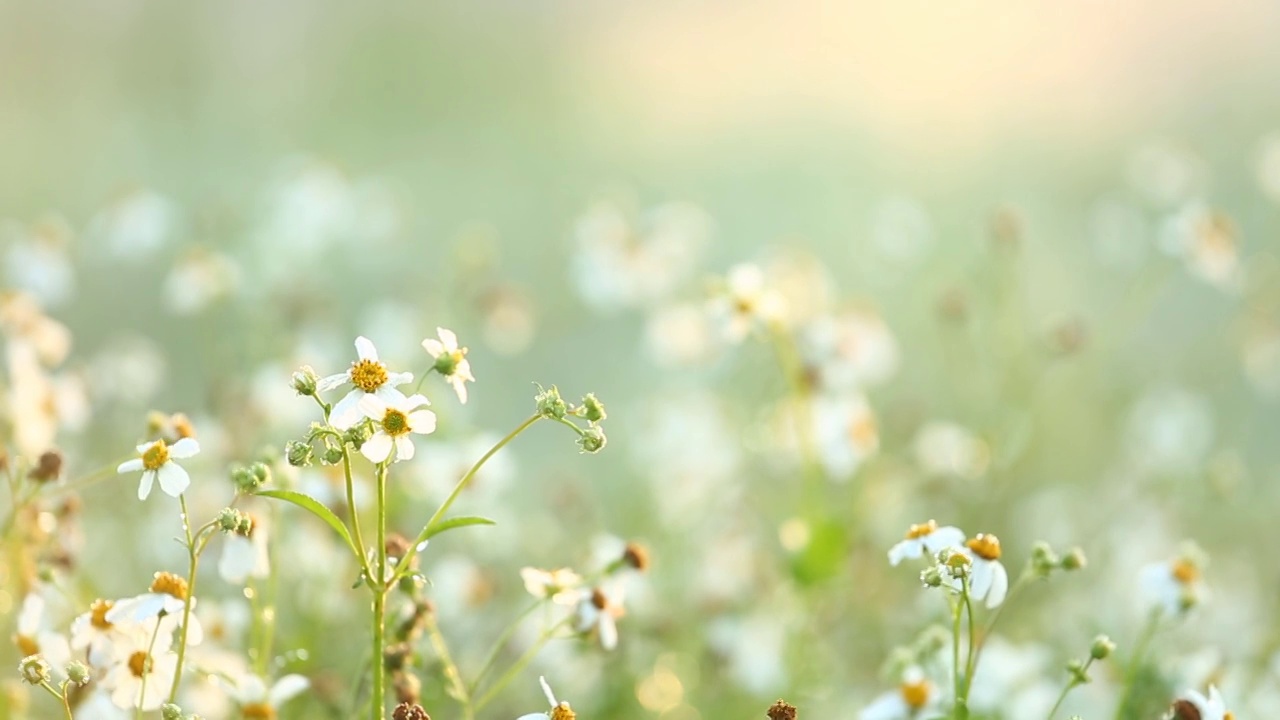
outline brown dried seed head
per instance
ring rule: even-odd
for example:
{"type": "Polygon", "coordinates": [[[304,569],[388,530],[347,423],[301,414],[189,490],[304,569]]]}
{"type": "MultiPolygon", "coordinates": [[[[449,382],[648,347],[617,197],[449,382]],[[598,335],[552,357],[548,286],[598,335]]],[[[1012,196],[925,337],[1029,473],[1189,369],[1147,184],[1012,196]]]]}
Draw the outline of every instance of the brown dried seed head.
{"type": "Polygon", "coordinates": [[[394,710],[392,716],[393,720],[430,720],[430,716],[426,712],[420,705],[409,703],[400,703],[394,710]]]}
{"type": "Polygon", "coordinates": [[[768,709],[767,714],[769,720],[795,720],[798,716],[798,712],[797,708],[781,699],[779,699],[768,709]]]}
{"type": "Polygon", "coordinates": [[[646,571],[650,565],[650,557],[647,548],[635,542],[628,542],[624,550],[623,557],[623,561],[629,566],[641,572],[646,571]]]}
{"type": "Polygon", "coordinates": [[[63,457],[55,448],[41,453],[36,465],[29,473],[30,478],[36,481],[45,483],[55,481],[60,477],[63,465],[63,457]]]}

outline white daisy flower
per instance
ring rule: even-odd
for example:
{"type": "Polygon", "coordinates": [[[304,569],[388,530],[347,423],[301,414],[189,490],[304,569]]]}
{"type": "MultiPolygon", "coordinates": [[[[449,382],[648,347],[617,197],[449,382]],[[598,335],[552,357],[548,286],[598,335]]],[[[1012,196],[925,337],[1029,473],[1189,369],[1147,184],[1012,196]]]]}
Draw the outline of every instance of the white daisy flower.
{"type": "Polygon", "coordinates": [[[540,677],[539,681],[546,697],[550,704],[550,711],[543,713],[532,713],[521,716],[515,720],[541,720],[548,717],[552,720],[575,720],[576,714],[572,711],[568,702],[562,702],[558,701],[544,677],[540,677]]]}
{"type": "Polygon", "coordinates": [[[107,616],[114,606],[114,601],[99,599],[93,602],[89,610],[76,618],[71,624],[71,648],[77,652],[82,652],[92,667],[105,667],[114,656],[116,646],[127,641],[131,635],[147,635],[148,631],[139,623],[132,622],[126,617],[120,622],[108,621],[107,616]]]}
{"type": "Polygon", "coordinates": [[[1188,204],[1167,220],[1161,240],[1163,246],[1166,251],[1183,259],[1189,271],[1203,280],[1223,290],[1232,290],[1239,286],[1241,271],[1236,229],[1229,218],[1200,202],[1188,204]]]}
{"type": "Polygon", "coordinates": [[[817,441],[820,460],[831,479],[838,481],[848,481],[866,460],[877,453],[880,445],[879,425],[870,405],[862,395],[856,393],[837,397],[819,397],[812,402],[813,428],[817,441]]]}
{"type": "Polygon", "coordinates": [[[536,598],[544,599],[550,599],[559,604],[573,604],[577,602],[580,594],[577,588],[582,583],[582,578],[575,572],[567,567],[549,571],[531,567],[526,567],[521,569],[520,573],[527,591],[536,598]]]}
{"type": "Polygon", "coordinates": [[[45,601],[38,593],[30,593],[24,599],[17,620],[14,641],[22,656],[40,655],[49,662],[55,673],[61,673],[72,658],[71,648],[67,639],[60,634],[48,629],[45,622],[45,601]]]}
{"type": "Polygon", "coordinates": [[[949,547],[958,547],[964,544],[966,536],[962,530],[953,526],[939,527],[934,519],[925,523],[911,525],[903,540],[893,546],[888,553],[890,564],[896,566],[905,559],[918,559],[926,552],[933,554],[949,547]]]}
{"type": "Polygon", "coordinates": [[[434,367],[453,387],[461,403],[465,404],[467,400],[467,390],[465,383],[475,381],[470,369],[469,361],[465,357],[468,351],[466,347],[459,347],[456,335],[450,330],[438,327],[437,332],[440,339],[429,338],[422,340],[422,346],[436,361],[434,367]]]}
{"type": "Polygon", "coordinates": [[[985,598],[987,608],[994,608],[1002,603],[1007,593],[1009,584],[1007,571],[999,560],[1001,556],[1001,549],[998,537],[992,534],[979,534],[966,541],[959,551],[971,560],[969,571],[969,597],[974,600],[981,600],[985,598]]]}
{"type": "Polygon", "coordinates": [[[294,674],[286,675],[278,679],[268,688],[265,681],[257,675],[247,674],[235,679],[235,684],[227,683],[227,692],[238,705],[244,718],[275,718],[280,706],[309,688],[309,680],[302,675],[294,674]]]}
{"type": "Polygon", "coordinates": [[[186,470],[172,460],[190,458],[199,452],[198,442],[193,438],[183,438],[169,446],[163,439],[136,446],[141,457],[121,463],[117,469],[118,473],[125,473],[143,471],[138,493],[139,500],[144,500],[149,496],[154,482],[158,480],[161,488],[165,493],[177,498],[185,491],[190,483],[190,477],[186,470]]]}
{"type": "Polygon", "coordinates": [[[1171,709],[1171,720],[1234,720],[1234,714],[1226,708],[1225,702],[1217,688],[1211,685],[1209,689],[1208,697],[1194,690],[1189,690],[1175,701],[1171,709]]]}
{"type": "Polygon", "coordinates": [[[824,386],[841,390],[865,388],[883,383],[892,377],[898,369],[900,355],[897,341],[882,318],[871,310],[855,309],[835,315],[822,315],[805,329],[804,337],[807,353],[818,366],[824,386]]]}
{"type": "Polygon", "coordinates": [[[913,720],[936,708],[940,695],[935,684],[929,681],[919,667],[911,666],[904,672],[898,688],[879,696],[859,714],[859,720],[913,720]]]}
{"type": "Polygon", "coordinates": [[[601,588],[597,587],[589,593],[583,593],[575,609],[574,628],[579,633],[595,633],[603,649],[610,650],[615,648],[618,640],[616,620],[625,614],[620,599],[614,600],[601,588]]]}
{"type": "Polygon", "coordinates": [[[404,395],[394,387],[413,381],[412,373],[391,373],[378,358],[377,350],[371,341],[362,336],[354,340],[358,358],[346,372],[322,378],[317,384],[317,392],[325,392],[347,383],[354,385],[352,390],[334,405],[331,411],[329,421],[334,428],[345,430],[356,424],[362,417],[358,404],[362,398],[372,394],[387,403],[403,399],[404,395]]]}
{"type": "Polygon", "coordinates": [[[250,529],[247,536],[233,531],[226,535],[218,565],[218,572],[226,582],[237,585],[243,585],[249,577],[264,578],[270,574],[267,527],[257,518],[252,516],[250,529]]]}
{"type": "Polygon", "coordinates": [[[153,641],[149,635],[129,636],[115,646],[113,662],[102,680],[102,687],[111,692],[111,700],[118,708],[140,708],[144,711],[156,710],[165,702],[176,672],[177,656],[171,650],[172,636],[161,634],[153,641]]]}
{"type": "Polygon", "coordinates": [[[785,304],[781,295],[774,290],[767,287],[764,274],[760,267],[750,264],[739,264],[729,270],[724,291],[711,302],[711,311],[723,324],[723,335],[728,342],[739,343],[746,339],[755,327],[778,321],[783,317],[785,304]]]}
{"type": "Polygon", "coordinates": [[[1146,565],[1140,571],[1140,586],[1150,602],[1168,616],[1176,616],[1187,612],[1207,599],[1208,593],[1202,582],[1202,567],[1203,561],[1192,552],[1188,551],[1169,561],[1146,565]]]}
{"type": "MultiPolygon", "coordinates": [[[[112,607],[106,611],[105,618],[109,623],[145,623],[149,629],[157,627],[148,622],[154,618],[159,618],[158,633],[171,633],[181,624],[185,602],[189,591],[187,580],[171,573],[156,572],[149,592],[134,597],[116,601],[112,607]]],[[[190,617],[190,626],[187,630],[187,645],[199,645],[203,639],[203,630],[194,611],[190,617]]],[[[194,609],[196,601],[193,597],[191,601],[194,609]]]]}
{"type": "Polygon", "coordinates": [[[361,453],[373,463],[383,463],[389,458],[394,446],[395,452],[395,461],[408,460],[414,456],[415,448],[409,437],[409,433],[428,434],[436,429],[436,417],[434,413],[421,407],[430,403],[421,394],[387,401],[375,394],[366,394],[359,402],[359,410],[374,422],[375,432],[361,447],[361,453]]]}

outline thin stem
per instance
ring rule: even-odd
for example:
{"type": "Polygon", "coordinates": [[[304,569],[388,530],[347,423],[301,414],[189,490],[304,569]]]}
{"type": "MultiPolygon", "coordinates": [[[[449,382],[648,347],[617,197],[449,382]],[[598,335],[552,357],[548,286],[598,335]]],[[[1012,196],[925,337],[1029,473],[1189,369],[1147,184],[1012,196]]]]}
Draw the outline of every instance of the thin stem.
{"type": "MultiPolygon", "coordinates": [[[[1081,684],[1077,677],[1073,675],[1061,692],[1046,718],[1046,720],[1052,720],[1064,702],[1070,692],[1081,684]]],[[[1080,672],[1083,676],[1094,662],[1094,659],[1091,655],[1080,668],[1080,672]]]]}
{"type": "Polygon", "coordinates": [[[377,578],[369,577],[368,582],[374,594],[373,603],[373,640],[372,653],[371,720],[383,720],[383,705],[385,693],[385,670],[383,656],[385,624],[385,607],[387,591],[386,574],[387,564],[386,541],[386,480],[389,461],[384,461],[377,466],[376,477],[376,538],[377,578]]]}
{"type": "Polygon", "coordinates": [[[1134,650],[1126,667],[1122,692],[1115,711],[1115,720],[1122,720],[1136,677],[1139,668],[1159,627],[1162,614],[1159,607],[1153,609],[1135,645],[1134,650]]]}
{"type": "Polygon", "coordinates": [[[490,671],[506,644],[517,629],[523,620],[543,605],[543,600],[538,600],[529,606],[512,621],[497,640],[487,656],[485,661],[471,683],[470,692],[475,693],[486,674],[490,671]]]}
{"type": "MultiPolygon", "coordinates": [[[[953,621],[952,636],[953,688],[953,704],[956,718],[960,716],[960,708],[962,701],[962,684],[960,658],[961,625],[963,608],[963,602],[957,599],[952,603],[953,621]]],[[[961,593],[967,593],[967,580],[962,579],[961,586],[961,593]]]]}
{"type": "Polygon", "coordinates": [[[964,684],[964,700],[967,705],[967,698],[971,689],[976,669],[976,663],[977,659],[976,652],[975,620],[973,612],[972,601],[966,584],[965,591],[962,596],[964,608],[968,618],[968,637],[966,665],[964,684]]]}
{"type": "Polygon", "coordinates": [[[568,616],[543,632],[540,638],[473,704],[473,711],[478,712],[484,707],[530,663],[541,649],[555,636],[555,632],[571,620],[573,616],[568,616]]]}
{"type": "MultiPolygon", "coordinates": [[[[146,696],[147,679],[151,674],[150,667],[154,662],[153,657],[154,647],[157,639],[162,618],[158,617],[148,645],[147,654],[145,661],[147,671],[143,673],[140,684],[137,699],[137,705],[135,711],[135,717],[139,720],[143,717],[143,711],[142,706],[146,696]]],[[[175,680],[179,676],[175,673],[175,680]]]]}
{"type": "Polygon", "coordinates": [[[433,613],[428,613],[425,623],[432,645],[443,666],[445,676],[449,681],[459,701],[463,706],[463,712],[466,720],[471,720],[474,716],[471,696],[466,684],[462,679],[460,672],[448,649],[447,643],[441,632],[433,613]]]}
{"type": "Polygon", "coordinates": [[[367,578],[372,582],[373,578],[367,555],[367,549],[363,541],[358,509],[355,503],[354,482],[349,448],[345,442],[342,442],[342,453],[346,495],[348,510],[351,516],[352,531],[355,542],[359,550],[361,568],[367,578]]]}
{"type": "Polygon", "coordinates": [[[415,385],[413,394],[417,394],[420,390],[425,381],[426,377],[434,370],[434,364],[420,374],[418,381],[415,385]]]}
{"type": "Polygon", "coordinates": [[[66,689],[66,685],[64,684],[61,692],[51,686],[46,679],[39,684],[44,689],[51,695],[59,700],[63,707],[67,720],[74,720],[67,697],[66,689]]]}
{"type": "MultiPolygon", "coordinates": [[[[192,535],[189,514],[184,494],[179,495],[182,518],[189,558],[189,567],[186,596],[184,600],[183,617],[179,638],[174,676],[169,695],[169,703],[175,703],[181,681],[191,615],[192,604],[195,592],[199,555],[204,546],[196,547],[196,537],[192,535]]],[[[201,528],[199,535],[205,528],[201,528]]]]}
{"type": "Polygon", "coordinates": [[[410,566],[411,561],[415,558],[420,546],[441,519],[487,461],[520,434],[543,417],[539,414],[534,414],[494,445],[473,465],[454,487],[450,494],[430,518],[408,552],[399,560],[391,581],[393,582],[404,574],[410,566]]]}

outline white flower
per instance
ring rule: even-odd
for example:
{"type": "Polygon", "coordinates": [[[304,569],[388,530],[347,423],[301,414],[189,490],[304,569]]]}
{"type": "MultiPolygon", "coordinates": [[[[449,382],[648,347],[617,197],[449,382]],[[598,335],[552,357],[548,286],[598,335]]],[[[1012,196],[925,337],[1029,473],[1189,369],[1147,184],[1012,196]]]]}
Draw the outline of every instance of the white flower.
{"type": "Polygon", "coordinates": [[[923,523],[910,526],[904,539],[892,547],[888,553],[890,563],[895,566],[905,559],[920,558],[927,550],[931,555],[949,547],[958,547],[964,544],[966,536],[962,530],[953,526],[939,527],[934,519],[923,523]]]}
{"type": "Polygon", "coordinates": [[[1237,288],[1240,278],[1239,253],[1235,228],[1229,218],[1199,202],[1188,204],[1167,220],[1161,239],[1162,246],[1169,253],[1182,258],[1192,274],[1221,289],[1230,290],[1237,288]]]}
{"type": "Polygon", "coordinates": [[[374,422],[375,432],[361,447],[362,454],[374,463],[383,463],[390,457],[393,446],[395,450],[395,461],[412,459],[415,449],[409,433],[428,434],[434,431],[436,426],[436,415],[429,410],[419,408],[428,403],[427,399],[420,395],[386,401],[378,395],[368,394],[360,399],[359,410],[374,422]]]}
{"type": "MultiPolygon", "coordinates": [[[[171,573],[156,572],[149,592],[130,598],[118,600],[105,614],[105,621],[112,623],[147,623],[149,630],[153,628],[160,633],[171,633],[181,624],[189,588],[186,580],[171,573]],[[147,622],[154,618],[159,618],[157,627],[147,622]]],[[[197,645],[202,642],[203,632],[195,612],[190,615],[190,625],[187,630],[187,645],[197,645]]],[[[194,609],[196,601],[193,597],[191,603],[194,609]]]]}
{"type": "Polygon", "coordinates": [[[930,421],[920,428],[913,443],[917,461],[924,473],[933,476],[951,476],[969,479],[979,478],[987,471],[991,458],[990,448],[984,440],[960,425],[944,421],[930,421]]]}
{"type": "Polygon", "coordinates": [[[275,718],[279,706],[308,689],[309,685],[308,679],[298,674],[285,675],[277,680],[268,688],[264,680],[257,675],[246,674],[236,679],[235,685],[228,684],[228,694],[240,707],[242,715],[247,718],[275,718]]]}
{"type": "Polygon", "coordinates": [[[757,325],[765,325],[781,320],[784,314],[784,301],[779,293],[767,287],[763,271],[757,265],[739,264],[729,270],[723,293],[711,301],[711,313],[723,323],[723,335],[728,342],[737,343],[743,341],[757,325]]]}
{"type": "Polygon", "coordinates": [[[939,698],[937,687],[925,677],[922,669],[912,666],[904,672],[898,688],[878,697],[860,713],[859,720],[911,720],[934,708],[939,698]]]}
{"type": "Polygon", "coordinates": [[[102,680],[102,687],[110,691],[112,702],[118,707],[127,709],[140,707],[144,711],[156,710],[165,702],[175,675],[177,656],[171,650],[172,636],[163,634],[156,636],[154,645],[149,635],[128,636],[114,646],[115,654],[111,666],[102,680]]]}
{"type": "Polygon", "coordinates": [[[971,560],[969,571],[969,597],[974,600],[986,599],[986,607],[993,608],[999,606],[1005,598],[1009,584],[1007,572],[1000,560],[1001,554],[999,538],[992,534],[984,534],[980,533],[967,541],[959,551],[971,560]]]}
{"type": "Polygon", "coordinates": [[[354,340],[358,358],[346,372],[322,378],[317,384],[317,391],[325,392],[347,383],[354,385],[352,390],[334,405],[331,411],[329,421],[334,428],[345,430],[356,424],[361,418],[359,403],[362,398],[372,395],[388,403],[403,399],[404,395],[394,387],[413,381],[413,373],[391,373],[378,358],[377,350],[371,341],[362,336],[354,340]]]}
{"type": "Polygon", "coordinates": [[[118,466],[118,474],[143,470],[138,492],[139,500],[145,500],[150,493],[154,482],[158,479],[161,489],[167,494],[177,498],[186,490],[190,483],[190,477],[185,469],[175,463],[173,459],[183,459],[191,457],[199,452],[199,446],[195,438],[182,438],[170,446],[162,439],[137,446],[140,457],[123,463],[118,466]]]}
{"type": "Polygon", "coordinates": [[[1140,571],[1140,584],[1144,593],[1152,604],[1168,616],[1176,616],[1188,611],[1205,600],[1208,594],[1202,583],[1202,561],[1193,551],[1188,551],[1169,561],[1146,565],[1140,571]]]}
{"type": "MultiPolygon", "coordinates": [[[[879,427],[871,406],[861,394],[853,394],[840,397],[822,397],[815,399],[812,405],[813,424],[812,429],[816,436],[821,461],[832,480],[848,481],[866,459],[872,456],[878,451],[880,443],[879,427]]],[[[805,428],[797,428],[797,432],[803,432],[805,428]]]]}
{"type": "Polygon", "coordinates": [[[14,640],[22,656],[41,655],[48,661],[55,673],[61,673],[72,658],[71,647],[65,637],[45,627],[45,601],[38,593],[30,593],[24,599],[17,620],[14,640]]]}
{"type": "Polygon", "coordinates": [[[422,341],[422,346],[436,361],[434,368],[452,385],[461,403],[465,404],[467,400],[467,390],[465,383],[475,381],[470,369],[469,361],[465,358],[468,348],[458,346],[457,337],[451,330],[438,327],[437,332],[440,339],[427,338],[422,341]]]}
{"type": "Polygon", "coordinates": [[[268,545],[268,532],[265,524],[255,517],[251,519],[251,529],[247,535],[231,532],[226,534],[218,566],[219,575],[229,584],[243,585],[249,577],[258,578],[266,578],[270,572],[268,545]]]}
{"type": "Polygon", "coordinates": [[[532,713],[521,716],[516,720],[540,720],[544,718],[551,718],[551,720],[574,720],[575,716],[568,702],[558,702],[544,677],[540,677],[540,684],[551,707],[549,711],[544,713],[532,713]]]}
{"type": "Polygon", "coordinates": [[[865,310],[852,310],[841,314],[821,316],[806,328],[805,337],[808,352],[818,364],[824,386],[839,389],[865,388],[883,383],[893,376],[899,366],[899,350],[895,338],[882,318],[873,312],[865,310]]]}
{"type": "Polygon", "coordinates": [[[575,604],[579,598],[578,586],[582,583],[582,578],[575,572],[567,567],[549,571],[531,567],[523,567],[520,572],[527,591],[536,598],[549,599],[561,604],[575,604]]]}
{"type": "Polygon", "coordinates": [[[596,634],[603,649],[610,650],[615,648],[618,640],[616,620],[625,613],[619,601],[614,601],[602,588],[595,588],[589,593],[583,593],[575,610],[574,627],[577,632],[596,634]]]}
{"type": "Polygon", "coordinates": [[[1208,697],[1194,690],[1189,690],[1176,701],[1173,707],[1175,713],[1174,720],[1195,717],[1199,720],[1233,720],[1234,715],[1226,709],[1225,702],[1216,686],[1210,685],[1208,697]],[[1189,705],[1195,708],[1196,714],[1181,709],[1182,705],[1189,705]]]}
{"type": "Polygon", "coordinates": [[[129,637],[135,635],[149,636],[149,632],[142,624],[123,618],[121,622],[114,622],[106,618],[115,605],[113,601],[98,599],[91,605],[90,610],[77,617],[71,624],[71,648],[78,652],[83,652],[90,665],[96,667],[105,667],[115,655],[117,645],[128,641],[129,637]]]}

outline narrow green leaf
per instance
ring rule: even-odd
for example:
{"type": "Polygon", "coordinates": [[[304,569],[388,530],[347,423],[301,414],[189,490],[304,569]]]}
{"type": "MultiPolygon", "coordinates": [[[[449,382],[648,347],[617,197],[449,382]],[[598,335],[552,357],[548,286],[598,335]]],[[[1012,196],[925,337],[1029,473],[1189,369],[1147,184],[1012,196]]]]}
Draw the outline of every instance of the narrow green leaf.
{"type": "Polygon", "coordinates": [[[496,525],[495,521],[488,518],[477,516],[460,516],[444,520],[433,526],[426,528],[420,537],[418,544],[428,539],[446,531],[461,527],[476,525],[496,525]]]}
{"type": "Polygon", "coordinates": [[[361,558],[361,554],[354,543],[345,524],[327,507],[317,500],[305,494],[299,492],[286,490],[262,490],[255,495],[275,498],[295,505],[306,510],[326,523],[337,532],[352,552],[358,563],[361,558]]]}

